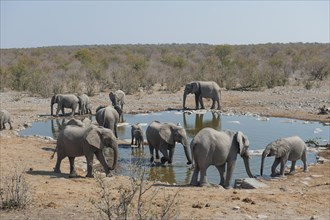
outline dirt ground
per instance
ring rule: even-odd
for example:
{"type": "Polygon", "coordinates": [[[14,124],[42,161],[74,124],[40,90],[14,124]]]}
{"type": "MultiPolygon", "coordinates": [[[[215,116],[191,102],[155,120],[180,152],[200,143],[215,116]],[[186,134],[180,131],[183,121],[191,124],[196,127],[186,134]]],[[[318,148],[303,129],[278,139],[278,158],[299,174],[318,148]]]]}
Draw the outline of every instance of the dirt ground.
{"type": "MultiPolygon", "coordinates": [[[[55,159],[51,160],[50,157],[55,146],[54,141],[36,137],[17,137],[17,132],[33,122],[39,120],[45,120],[50,113],[50,99],[32,96],[28,94],[9,91],[0,93],[1,103],[1,109],[7,109],[12,115],[14,130],[4,130],[0,132],[0,158],[1,188],[5,178],[11,176],[15,172],[23,172],[29,187],[29,192],[32,199],[27,208],[20,210],[0,210],[0,219],[101,219],[100,214],[91,201],[100,199],[96,179],[84,178],[85,173],[82,169],[78,169],[78,173],[82,178],[68,178],[69,166],[67,159],[62,161],[62,174],[53,173],[55,159]]],[[[318,153],[323,162],[313,166],[309,166],[309,171],[305,174],[300,168],[295,175],[279,179],[260,179],[269,187],[256,189],[232,189],[226,190],[219,186],[201,187],[182,186],[159,183],[153,186],[149,193],[153,190],[159,190],[151,205],[152,209],[158,212],[153,214],[154,219],[160,219],[159,210],[166,201],[168,195],[172,196],[179,191],[175,207],[177,219],[330,219],[330,149],[324,149],[318,153]]],[[[324,85],[308,90],[298,86],[278,87],[257,92],[222,91],[222,111],[236,113],[254,113],[266,116],[286,117],[307,120],[320,121],[326,123],[330,123],[330,115],[318,115],[319,107],[325,106],[330,108],[330,85],[327,81],[324,85]]],[[[157,87],[153,93],[141,92],[126,97],[127,103],[124,108],[124,112],[143,112],[165,110],[169,108],[182,108],[182,90],[175,94],[169,94],[157,87]]],[[[104,180],[108,185],[113,196],[113,203],[118,202],[118,187],[129,185],[128,177],[122,176],[114,176],[104,180]]],[[[91,98],[94,107],[103,104],[109,104],[108,93],[101,93],[91,98]]],[[[193,108],[193,96],[188,96],[188,106],[193,108]]],[[[210,102],[206,101],[205,105],[210,107],[210,102]]]]}

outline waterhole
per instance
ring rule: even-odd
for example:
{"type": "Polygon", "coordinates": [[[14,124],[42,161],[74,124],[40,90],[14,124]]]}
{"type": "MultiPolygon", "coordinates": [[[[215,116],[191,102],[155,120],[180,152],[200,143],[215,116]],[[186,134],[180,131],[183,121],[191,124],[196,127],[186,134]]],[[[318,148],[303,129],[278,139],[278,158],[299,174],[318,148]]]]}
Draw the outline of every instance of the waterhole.
{"type": "MultiPolygon", "coordinates": [[[[180,123],[186,130],[189,142],[203,127],[211,127],[217,130],[224,130],[228,129],[236,131],[241,131],[248,136],[250,143],[250,152],[251,156],[250,163],[251,173],[259,175],[261,159],[260,155],[265,146],[276,139],[289,136],[296,135],[300,136],[303,140],[313,139],[318,141],[322,144],[329,142],[330,130],[329,125],[316,122],[310,122],[285,118],[263,117],[252,115],[229,115],[203,111],[197,112],[167,111],[161,112],[146,114],[125,114],[124,118],[125,122],[122,126],[118,127],[118,135],[121,140],[125,139],[130,141],[131,137],[131,125],[139,122],[146,131],[148,124],[155,120],[162,122],[180,123]]],[[[183,148],[181,144],[176,144],[176,148],[172,165],[163,167],[154,166],[150,168],[150,173],[147,179],[158,180],[164,182],[180,184],[189,184],[191,178],[192,172],[186,164],[187,160],[185,156],[183,148]]],[[[147,145],[143,150],[133,149],[129,147],[119,146],[119,159],[120,169],[117,171],[119,175],[129,175],[129,165],[137,161],[144,152],[147,157],[143,159],[145,166],[150,166],[149,159],[149,149],[147,145]]],[[[22,136],[32,135],[49,136],[56,139],[60,128],[64,121],[69,119],[60,118],[38,122],[34,122],[31,127],[20,132],[22,136]]],[[[235,171],[231,180],[248,177],[245,170],[243,160],[238,155],[235,171]]],[[[209,182],[216,184],[220,183],[220,178],[217,169],[211,165],[207,171],[209,182]]],[[[264,173],[269,176],[271,167],[275,157],[270,157],[265,159],[264,173]]],[[[307,163],[310,164],[316,163],[316,157],[315,153],[309,151],[307,155],[307,163]]],[[[298,161],[296,166],[302,166],[302,162],[298,161]]],[[[95,117],[90,117],[91,121],[95,121],[95,117]]],[[[291,165],[289,161],[286,165],[291,165]]]]}

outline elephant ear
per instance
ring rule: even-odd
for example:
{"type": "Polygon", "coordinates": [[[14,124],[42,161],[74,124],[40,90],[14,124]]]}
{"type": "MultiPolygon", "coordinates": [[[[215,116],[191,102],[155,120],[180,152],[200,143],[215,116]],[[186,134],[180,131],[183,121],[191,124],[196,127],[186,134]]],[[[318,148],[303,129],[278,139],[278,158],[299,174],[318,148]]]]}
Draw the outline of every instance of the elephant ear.
{"type": "Polygon", "coordinates": [[[174,141],[171,127],[167,124],[163,124],[159,131],[159,133],[160,137],[168,143],[168,144],[173,145],[175,144],[174,141]]]}
{"type": "Polygon", "coordinates": [[[275,145],[276,153],[275,151],[276,157],[277,158],[283,157],[287,155],[290,149],[290,145],[289,144],[286,140],[282,139],[278,139],[280,140],[276,141],[276,147],[275,145]]]}
{"type": "Polygon", "coordinates": [[[236,139],[238,143],[239,151],[240,155],[242,156],[247,153],[246,151],[249,146],[249,141],[246,135],[245,135],[240,131],[238,131],[236,135],[236,139]]]}
{"type": "Polygon", "coordinates": [[[194,92],[197,92],[200,88],[199,83],[195,82],[192,82],[191,84],[192,86],[192,90],[191,88],[192,92],[196,93],[194,92]]]}
{"type": "Polygon", "coordinates": [[[91,145],[99,149],[102,149],[103,147],[103,143],[102,143],[99,129],[95,128],[96,127],[91,127],[89,131],[87,131],[86,141],[91,145]]]}

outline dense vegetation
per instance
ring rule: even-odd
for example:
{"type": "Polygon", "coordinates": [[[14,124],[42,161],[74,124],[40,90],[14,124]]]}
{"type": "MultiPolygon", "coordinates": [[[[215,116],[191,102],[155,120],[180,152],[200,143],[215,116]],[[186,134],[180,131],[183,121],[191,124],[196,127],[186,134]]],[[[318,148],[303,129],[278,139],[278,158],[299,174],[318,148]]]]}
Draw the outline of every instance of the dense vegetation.
{"type": "Polygon", "coordinates": [[[309,88],[314,85],[316,81],[328,80],[330,73],[330,49],[329,44],[314,44],[293,43],[287,44],[235,45],[180,44],[152,45],[127,45],[52,47],[21,49],[1,49],[0,86],[1,92],[6,88],[21,91],[27,91],[47,97],[55,93],[79,93],[84,92],[91,95],[99,91],[108,91],[114,89],[121,89],[128,93],[133,93],[140,88],[148,91],[156,82],[166,85],[167,90],[171,92],[177,91],[186,83],[193,80],[213,80],[226,89],[258,89],[266,87],[282,86],[287,84],[298,83],[302,84],[309,88]]]}

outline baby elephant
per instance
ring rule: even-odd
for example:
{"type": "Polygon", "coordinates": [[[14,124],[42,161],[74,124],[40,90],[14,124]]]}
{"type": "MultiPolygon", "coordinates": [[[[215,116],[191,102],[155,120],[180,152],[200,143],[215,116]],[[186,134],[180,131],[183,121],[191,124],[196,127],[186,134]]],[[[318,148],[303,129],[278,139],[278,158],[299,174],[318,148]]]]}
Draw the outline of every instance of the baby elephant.
{"type": "Polygon", "coordinates": [[[262,154],[260,173],[261,177],[263,174],[263,166],[265,157],[275,156],[275,160],[272,166],[271,171],[271,175],[272,177],[276,176],[276,167],[281,163],[280,171],[280,175],[284,177],[284,171],[285,165],[288,160],[292,162],[291,167],[289,174],[293,174],[295,171],[295,165],[297,160],[301,159],[304,165],[304,172],[308,171],[307,170],[306,157],[306,153],[307,147],[304,141],[300,137],[296,136],[291,136],[293,137],[281,138],[267,145],[265,149],[262,154]]]}
{"type": "Polygon", "coordinates": [[[11,117],[10,113],[6,110],[0,110],[0,130],[5,129],[6,129],[5,124],[8,123],[10,127],[11,131],[13,128],[11,124],[11,117]]]}
{"type": "Polygon", "coordinates": [[[143,146],[144,141],[144,131],[142,127],[138,124],[136,124],[131,126],[131,133],[132,141],[131,139],[131,144],[132,146],[135,138],[135,142],[134,145],[137,145],[140,149],[141,145],[143,149],[144,145],[143,146]]]}

